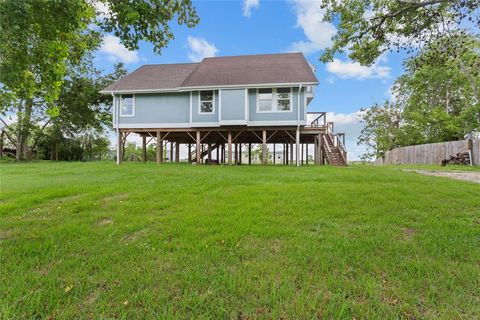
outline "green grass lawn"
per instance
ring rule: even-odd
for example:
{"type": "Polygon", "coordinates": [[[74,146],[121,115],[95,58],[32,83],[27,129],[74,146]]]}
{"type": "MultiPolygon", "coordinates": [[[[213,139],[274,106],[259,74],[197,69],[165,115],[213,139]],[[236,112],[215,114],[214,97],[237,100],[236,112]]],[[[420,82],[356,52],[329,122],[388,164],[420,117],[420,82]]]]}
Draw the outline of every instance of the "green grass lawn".
{"type": "Polygon", "coordinates": [[[420,175],[393,167],[353,166],[344,168],[326,167],[246,167],[137,164],[87,163],[0,164],[0,319],[36,318],[69,319],[93,318],[156,319],[317,319],[468,318],[480,318],[480,186],[474,183],[420,175]]]}

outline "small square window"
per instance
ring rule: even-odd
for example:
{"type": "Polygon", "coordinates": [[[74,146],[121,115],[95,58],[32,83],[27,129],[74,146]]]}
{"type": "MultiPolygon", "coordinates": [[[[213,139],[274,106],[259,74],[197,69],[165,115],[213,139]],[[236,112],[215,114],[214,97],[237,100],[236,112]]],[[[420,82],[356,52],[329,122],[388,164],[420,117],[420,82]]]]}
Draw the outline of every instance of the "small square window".
{"type": "Polygon", "coordinates": [[[201,113],[212,113],[213,111],[213,103],[210,101],[202,101],[201,104],[201,113]]]}
{"type": "Polygon", "coordinates": [[[214,113],[214,92],[212,91],[201,91],[200,94],[200,113],[214,113]]]}

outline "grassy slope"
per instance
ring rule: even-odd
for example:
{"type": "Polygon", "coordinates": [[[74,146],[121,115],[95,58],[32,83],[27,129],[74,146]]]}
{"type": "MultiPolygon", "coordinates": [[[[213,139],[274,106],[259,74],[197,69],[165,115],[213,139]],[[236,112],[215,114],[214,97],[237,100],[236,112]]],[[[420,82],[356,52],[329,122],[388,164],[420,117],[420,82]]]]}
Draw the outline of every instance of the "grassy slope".
{"type": "Polygon", "coordinates": [[[118,167],[108,163],[33,163],[0,165],[0,318],[39,317],[53,316],[58,319],[75,317],[164,318],[350,318],[480,318],[480,187],[472,183],[425,176],[386,167],[218,167],[180,165],[126,164],[118,167]]]}

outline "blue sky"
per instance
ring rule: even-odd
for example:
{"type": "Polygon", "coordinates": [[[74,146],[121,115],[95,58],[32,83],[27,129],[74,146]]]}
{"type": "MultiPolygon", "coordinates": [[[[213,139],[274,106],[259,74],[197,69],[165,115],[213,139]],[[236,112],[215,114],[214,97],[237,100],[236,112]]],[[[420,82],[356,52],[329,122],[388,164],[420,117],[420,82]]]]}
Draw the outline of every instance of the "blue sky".
{"type": "Polygon", "coordinates": [[[361,128],[355,114],[360,108],[369,106],[376,102],[380,102],[390,97],[390,88],[393,82],[402,72],[402,63],[405,54],[390,53],[383,55],[376,64],[370,67],[364,67],[352,62],[344,55],[337,56],[334,61],[326,64],[320,62],[319,58],[324,48],[331,44],[331,36],[335,34],[336,29],[334,25],[321,22],[323,12],[318,1],[293,0],[281,1],[246,0],[242,1],[193,1],[201,21],[195,28],[190,29],[172,23],[175,39],[170,42],[167,48],[163,49],[161,55],[154,54],[151,44],[141,43],[139,50],[132,52],[125,49],[114,36],[107,36],[95,59],[97,67],[110,71],[114,62],[122,61],[126,63],[127,70],[132,71],[143,64],[172,63],[197,61],[207,56],[221,56],[299,51],[303,52],[310,63],[316,67],[316,75],[320,82],[315,94],[315,98],[309,106],[309,111],[329,111],[329,121],[335,121],[337,130],[347,132],[347,147],[350,160],[358,159],[363,149],[355,144],[361,128]]]}

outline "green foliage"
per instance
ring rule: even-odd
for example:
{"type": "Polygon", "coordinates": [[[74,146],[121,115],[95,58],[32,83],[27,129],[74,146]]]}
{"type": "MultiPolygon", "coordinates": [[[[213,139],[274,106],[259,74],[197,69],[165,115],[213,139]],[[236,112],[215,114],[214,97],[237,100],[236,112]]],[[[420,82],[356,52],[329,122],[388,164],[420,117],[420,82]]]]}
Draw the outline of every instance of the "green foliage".
{"type": "MultiPolygon", "coordinates": [[[[325,21],[338,22],[338,32],[334,38],[334,44],[324,52],[321,58],[324,62],[332,60],[333,56],[337,53],[348,49],[350,58],[366,65],[372,64],[385,51],[391,49],[413,51],[415,47],[429,44],[454,32],[463,32],[463,28],[470,26],[480,27],[480,14],[479,10],[480,2],[476,0],[448,1],[442,0],[420,1],[353,0],[352,0],[322,0],[322,7],[326,9],[325,21]]],[[[454,48],[455,43],[446,43],[449,47],[454,48]]]]}
{"type": "Polygon", "coordinates": [[[138,44],[140,40],[151,42],[154,46],[155,53],[160,53],[162,48],[166,47],[170,41],[174,36],[169,23],[176,18],[176,22],[180,25],[184,24],[191,28],[198,24],[199,18],[190,0],[163,0],[135,1],[129,2],[125,1],[105,0],[99,0],[103,3],[110,9],[111,13],[106,15],[104,19],[97,20],[97,24],[106,32],[112,32],[121,39],[122,43],[129,49],[138,49],[138,44]]]}
{"type": "Polygon", "coordinates": [[[438,142],[458,140],[463,139],[466,134],[476,130],[480,130],[480,78],[479,74],[480,66],[480,39],[476,36],[466,36],[462,34],[457,34],[446,39],[442,38],[431,44],[418,55],[409,59],[405,63],[405,74],[396,80],[393,90],[396,101],[373,106],[369,109],[365,109],[361,117],[365,125],[357,143],[366,145],[368,150],[363,156],[364,158],[383,157],[385,152],[395,147],[438,142]],[[454,51],[445,46],[444,42],[457,43],[454,51]]]}
{"type": "Polygon", "coordinates": [[[385,152],[401,145],[400,137],[402,132],[400,127],[402,119],[402,111],[397,104],[387,101],[382,104],[377,104],[369,108],[361,109],[360,118],[364,125],[358,139],[358,143],[366,146],[367,150],[361,157],[362,161],[373,158],[380,158],[384,157],[385,152]]]}
{"type": "Polygon", "coordinates": [[[125,72],[121,67],[112,74],[102,78],[99,72],[91,69],[91,61],[94,50],[98,48],[105,32],[114,33],[127,48],[136,49],[140,40],[152,42],[157,53],[174,38],[169,23],[176,17],[177,23],[192,27],[198,23],[198,18],[190,0],[161,1],[157,0],[148,1],[72,0],[0,0],[0,115],[16,113],[18,120],[15,131],[17,155],[17,160],[30,156],[33,150],[29,150],[34,121],[55,122],[58,127],[75,121],[77,130],[87,127],[99,128],[103,125],[111,125],[108,114],[110,103],[107,97],[99,97],[98,90],[115,80],[125,72]],[[102,16],[96,7],[105,5],[109,12],[102,16]]]}
{"type": "Polygon", "coordinates": [[[480,307],[478,303],[480,244],[478,219],[479,189],[477,184],[442,178],[423,176],[389,167],[353,166],[346,168],[310,166],[200,166],[144,163],[76,163],[39,163],[1,164],[0,195],[0,319],[11,319],[306,319],[480,319],[480,307]]]}

